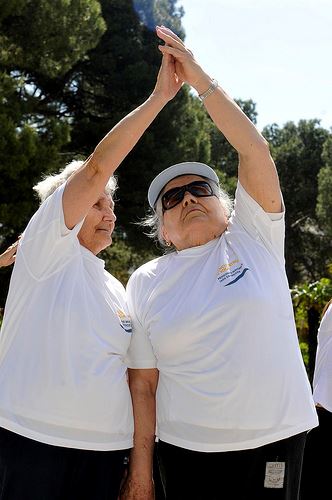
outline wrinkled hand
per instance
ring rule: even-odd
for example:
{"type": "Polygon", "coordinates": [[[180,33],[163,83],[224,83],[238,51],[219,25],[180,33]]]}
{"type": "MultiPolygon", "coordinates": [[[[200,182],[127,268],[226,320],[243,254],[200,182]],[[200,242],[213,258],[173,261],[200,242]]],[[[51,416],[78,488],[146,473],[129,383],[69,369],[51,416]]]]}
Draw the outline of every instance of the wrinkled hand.
{"type": "Polygon", "coordinates": [[[156,30],[158,37],[164,41],[166,45],[160,45],[159,48],[163,55],[167,55],[172,56],[175,68],[175,72],[179,80],[190,85],[200,92],[202,88],[205,88],[210,79],[209,78],[200,66],[195,60],[192,52],[188,49],[180,38],[173,32],[170,29],[163,26],[158,26],[156,30]]]}
{"type": "Polygon", "coordinates": [[[136,480],[128,476],[122,486],[119,498],[119,500],[155,500],[154,485],[152,479],[148,481],[136,480]]]}
{"type": "Polygon", "coordinates": [[[173,57],[169,54],[165,53],[163,55],[161,64],[157,79],[156,85],[154,90],[154,94],[158,94],[162,96],[165,101],[167,102],[174,98],[184,83],[179,79],[175,71],[175,62],[173,57]]]}
{"type": "Polygon", "coordinates": [[[15,262],[16,252],[19,241],[18,239],[15,243],[10,246],[1,254],[0,255],[0,267],[3,267],[8,266],[14,263],[15,262]]]}

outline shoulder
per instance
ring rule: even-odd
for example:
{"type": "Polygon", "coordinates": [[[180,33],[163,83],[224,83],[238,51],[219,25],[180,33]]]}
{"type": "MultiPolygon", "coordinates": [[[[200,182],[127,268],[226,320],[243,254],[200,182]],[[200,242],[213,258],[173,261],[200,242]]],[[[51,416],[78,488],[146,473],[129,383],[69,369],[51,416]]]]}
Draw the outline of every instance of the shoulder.
{"type": "Polygon", "coordinates": [[[108,284],[108,286],[119,292],[123,294],[125,292],[125,288],[123,284],[114,276],[109,272],[105,270],[104,271],[105,275],[106,273],[108,284]]]}
{"type": "Polygon", "coordinates": [[[39,232],[54,230],[55,226],[59,233],[61,229],[62,215],[62,197],[65,186],[61,185],[48,197],[42,202],[29,221],[21,238],[21,244],[23,245],[32,238],[34,239],[39,232]]]}
{"type": "Polygon", "coordinates": [[[142,282],[149,282],[154,281],[167,266],[171,254],[162,256],[147,262],[135,270],[129,279],[128,283],[127,288],[132,286],[135,284],[142,282]]]}

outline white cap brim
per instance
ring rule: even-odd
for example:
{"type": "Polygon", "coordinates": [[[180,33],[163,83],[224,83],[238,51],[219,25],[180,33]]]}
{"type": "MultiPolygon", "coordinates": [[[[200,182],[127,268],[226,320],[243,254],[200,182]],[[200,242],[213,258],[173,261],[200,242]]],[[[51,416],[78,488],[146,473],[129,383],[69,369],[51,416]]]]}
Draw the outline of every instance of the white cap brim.
{"type": "Polygon", "coordinates": [[[211,180],[219,186],[219,180],[215,171],[207,165],[199,162],[185,162],[176,164],[169,167],[157,175],[151,183],[148,192],[148,200],[151,207],[154,208],[158,198],[165,185],[173,179],[183,175],[198,175],[211,180]]]}

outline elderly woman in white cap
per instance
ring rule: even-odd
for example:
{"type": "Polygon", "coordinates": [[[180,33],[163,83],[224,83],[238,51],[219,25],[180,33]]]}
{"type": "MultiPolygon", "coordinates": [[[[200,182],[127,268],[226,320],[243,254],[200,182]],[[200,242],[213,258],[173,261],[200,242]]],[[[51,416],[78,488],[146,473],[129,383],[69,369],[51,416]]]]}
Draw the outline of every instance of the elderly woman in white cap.
{"type": "Polygon", "coordinates": [[[2,500],[117,500],[128,450],[132,445],[133,424],[132,407],[124,359],[130,341],[131,329],[123,286],[104,269],[104,262],[96,255],[111,244],[115,220],[113,194],[115,188],[114,171],[167,102],[175,95],[181,86],[169,57],[164,56],[155,88],[148,100],[118,123],[104,138],[85,162],[73,162],[58,175],[49,177],[35,187],[42,203],[20,238],[6,305],[0,340],[0,494],[2,500]]]}
{"type": "Polygon", "coordinates": [[[276,169],[265,140],[231,98],[201,68],[180,39],[169,30],[162,28],[157,33],[167,44],[160,49],[174,58],[177,75],[196,89],[213,121],[239,154],[238,183],[233,211],[228,197],[220,188],[216,173],[206,164],[191,162],[176,164],[161,172],[151,183],[147,197],[154,213],[148,220],[153,233],[171,251],[136,270],[130,278],[127,289],[129,309],[133,324],[133,334],[129,351],[129,376],[135,416],[135,444],[130,461],[130,469],[124,498],[153,499],[151,464],[156,431],[158,438],[157,453],[167,499],[210,500],[224,499],[248,500],[271,499],[296,500],[298,496],[303,449],[307,430],[317,425],[317,418],[297,338],[290,295],[284,265],[284,212],[276,169]]]}

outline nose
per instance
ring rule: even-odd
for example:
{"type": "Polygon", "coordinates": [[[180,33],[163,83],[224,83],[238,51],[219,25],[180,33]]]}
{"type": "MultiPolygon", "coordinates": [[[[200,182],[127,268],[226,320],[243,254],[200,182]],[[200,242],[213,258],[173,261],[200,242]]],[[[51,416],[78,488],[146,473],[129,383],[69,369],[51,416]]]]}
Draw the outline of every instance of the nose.
{"type": "Polygon", "coordinates": [[[188,191],[186,191],[184,195],[183,202],[183,207],[185,207],[189,205],[191,203],[196,204],[197,202],[197,198],[188,191]]]}
{"type": "Polygon", "coordinates": [[[104,212],[103,219],[108,221],[111,222],[115,223],[116,219],[117,219],[115,213],[114,214],[114,209],[109,206],[107,207],[105,207],[104,212]]]}

